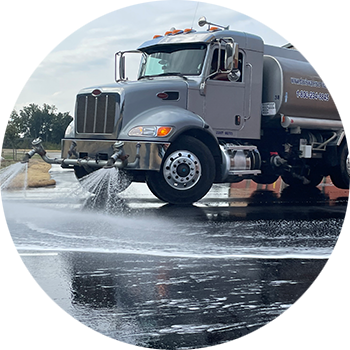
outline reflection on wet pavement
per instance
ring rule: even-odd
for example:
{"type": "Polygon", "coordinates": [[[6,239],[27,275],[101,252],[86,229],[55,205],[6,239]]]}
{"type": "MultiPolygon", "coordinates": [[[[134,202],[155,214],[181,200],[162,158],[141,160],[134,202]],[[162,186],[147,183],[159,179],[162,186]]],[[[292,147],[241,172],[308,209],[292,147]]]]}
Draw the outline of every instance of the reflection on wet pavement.
{"type": "Polygon", "coordinates": [[[157,200],[141,185],[132,186],[120,196],[112,212],[106,210],[102,201],[97,201],[76,187],[71,174],[64,174],[54,168],[56,188],[27,191],[25,198],[18,192],[7,193],[4,197],[4,208],[11,235],[26,266],[40,285],[54,301],[75,318],[94,330],[118,340],[146,347],[169,349],[197,348],[217,344],[238,338],[259,328],[277,317],[292,305],[308,288],[323,268],[333,249],[341,229],[346,209],[348,191],[339,191],[326,181],[320,187],[308,191],[298,192],[279,183],[263,187],[247,181],[232,186],[224,185],[215,186],[208,196],[194,206],[182,207],[166,205],[157,200]]]}

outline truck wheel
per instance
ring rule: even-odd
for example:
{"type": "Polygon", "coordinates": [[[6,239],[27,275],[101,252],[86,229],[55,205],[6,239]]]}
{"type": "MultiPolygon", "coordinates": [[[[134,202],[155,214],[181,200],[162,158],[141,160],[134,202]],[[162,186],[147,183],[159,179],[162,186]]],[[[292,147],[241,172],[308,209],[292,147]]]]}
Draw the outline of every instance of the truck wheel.
{"type": "Polygon", "coordinates": [[[259,184],[271,184],[275,183],[278,179],[279,177],[278,175],[270,174],[260,174],[262,175],[258,175],[253,178],[253,181],[259,184]]]}
{"type": "Polygon", "coordinates": [[[153,194],[163,201],[175,204],[190,204],[199,200],[211,189],[215,175],[215,161],[210,151],[206,145],[194,137],[188,136],[183,136],[177,141],[171,145],[165,155],[159,172],[150,172],[147,181],[147,185],[153,194]]]}
{"type": "Polygon", "coordinates": [[[330,176],[333,183],[336,187],[343,189],[349,189],[350,171],[350,157],[348,151],[348,147],[346,142],[342,142],[344,143],[340,146],[339,153],[339,164],[331,169],[331,171],[330,176]]]}
{"type": "Polygon", "coordinates": [[[74,171],[75,175],[78,180],[82,178],[92,172],[93,171],[89,172],[86,169],[81,166],[74,166],[74,171]]]}
{"type": "Polygon", "coordinates": [[[285,174],[281,176],[283,181],[290,186],[297,187],[307,186],[308,187],[314,187],[318,186],[321,182],[324,176],[320,174],[314,170],[311,170],[309,174],[304,176],[296,177],[289,173],[285,173],[285,174]]]}

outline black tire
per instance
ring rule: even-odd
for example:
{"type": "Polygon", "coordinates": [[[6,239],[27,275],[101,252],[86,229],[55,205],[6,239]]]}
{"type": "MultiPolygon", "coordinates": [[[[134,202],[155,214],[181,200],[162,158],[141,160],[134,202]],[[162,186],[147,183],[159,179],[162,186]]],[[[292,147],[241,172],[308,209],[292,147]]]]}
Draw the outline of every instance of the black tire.
{"type": "Polygon", "coordinates": [[[93,171],[88,172],[86,169],[81,166],[74,166],[74,171],[75,175],[78,180],[84,177],[92,172],[93,171]]]}
{"type": "Polygon", "coordinates": [[[289,173],[286,173],[281,176],[283,181],[290,186],[297,187],[316,187],[320,184],[323,179],[324,176],[322,175],[316,170],[311,169],[309,173],[310,174],[305,175],[304,178],[309,181],[307,182],[302,179],[298,177],[296,177],[289,173]]]}
{"type": "Polygon", "coordinates": [[[279,176],[280,175],[268,174],[260,174],[262,175],[258,175],[253,178],[253,181],[259,184],[272,184],[276,182],[278,180],[279,176]]]}
{"type": "Polygon", "coordinates": [[[331,169],[330,176],[333,183],[336,187],[343,189],[349,189],[350,173],[349,165],[350,159],[348,159],[348,147],[346,141],[344,141],[341,146],[340,146],[338,155],[339,159],[339,164],[331,169]]]}
{"type": "Polygon", "coordinates": [[[215,161],[210,151],[206,145],[194,137],[188,136],[183,136],[171,145],[165,155],[159,172],[149,172],[147,180],[147,184],[152,193],[161,200],[173,204],[181,204],[186,205],[197,201],[203,197],[210,189],[213,183],[215,175],[215,161]]]}

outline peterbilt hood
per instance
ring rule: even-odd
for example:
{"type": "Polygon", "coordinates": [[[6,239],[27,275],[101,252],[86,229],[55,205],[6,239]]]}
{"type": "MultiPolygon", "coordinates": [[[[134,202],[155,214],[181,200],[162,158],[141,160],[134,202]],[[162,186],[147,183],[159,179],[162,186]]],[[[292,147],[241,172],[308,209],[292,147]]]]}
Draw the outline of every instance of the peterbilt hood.
{"type": "Polygon", "coordinates": [[[123,127],[140,114],[155,107],[170,106],[174,106],[186,109],[187,105],[187,97],[188,83],[181,78],[177,77],[168,77],[146,80],[121,82],[109,85],[92,87],[80,91],[77,100],[76,117],[77,137],[83,138],[87,137],[116,139],[123,127]],[[98,125],[101,123],[100,129],[93,127],[94,123],[98,125]],[[92,96],[92,102],[83,102],[92,96]],[[87,115],[91,115],[92,121],[88,120],[87,115]],[[85,96],[80,103],[79,96],[85,96]],[[106,118],[105,124],[100,120],[106,118]],[[85,126],[91,124],[90,129],[85,126]],[[109,112],[115,107],[115,111],[109,112]],[[97,94],[100,90],[100,95],[97,94]],[[99,99],[102,101],[100,104],[99,99]],[[113,100],[113,103],[109,102],[113,100]]]}
{"type": "Polygon", "coordinates": [[[187,83],[180,78],[173,79],[169,79],[161,81],[150,80],[126,83],[121,83],[123,90],[121,97],[121,112],[123,120],[122,125],[123,126],[130,122],[134,117],[147,110],[155,107],[162,106],[172,105],[186,109],[187,105],[187,93],[188,87],[187,83]]]}

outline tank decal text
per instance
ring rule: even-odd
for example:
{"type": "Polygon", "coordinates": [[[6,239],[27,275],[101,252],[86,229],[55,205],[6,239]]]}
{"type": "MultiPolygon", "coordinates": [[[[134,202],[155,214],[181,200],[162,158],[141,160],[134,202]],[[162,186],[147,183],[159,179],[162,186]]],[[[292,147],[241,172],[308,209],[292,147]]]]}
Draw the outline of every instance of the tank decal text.
{"type": "Polygon", "coordinates": [[[329,93],[323,93],[312,91],[301,90],[297,90],[296,93],[297,98],[305,99],[322,101],[327,102],[330,100],[330,96],[329,93]]]}
{"type": "Polygon", "coordinates": [[[291,84],[296,85],[312,87],[317,88],[322,88],[327,89],[324,83],[321,81],[312,80],[304,78],[296,78],[292,77],[290,78],[291,84]]]}

